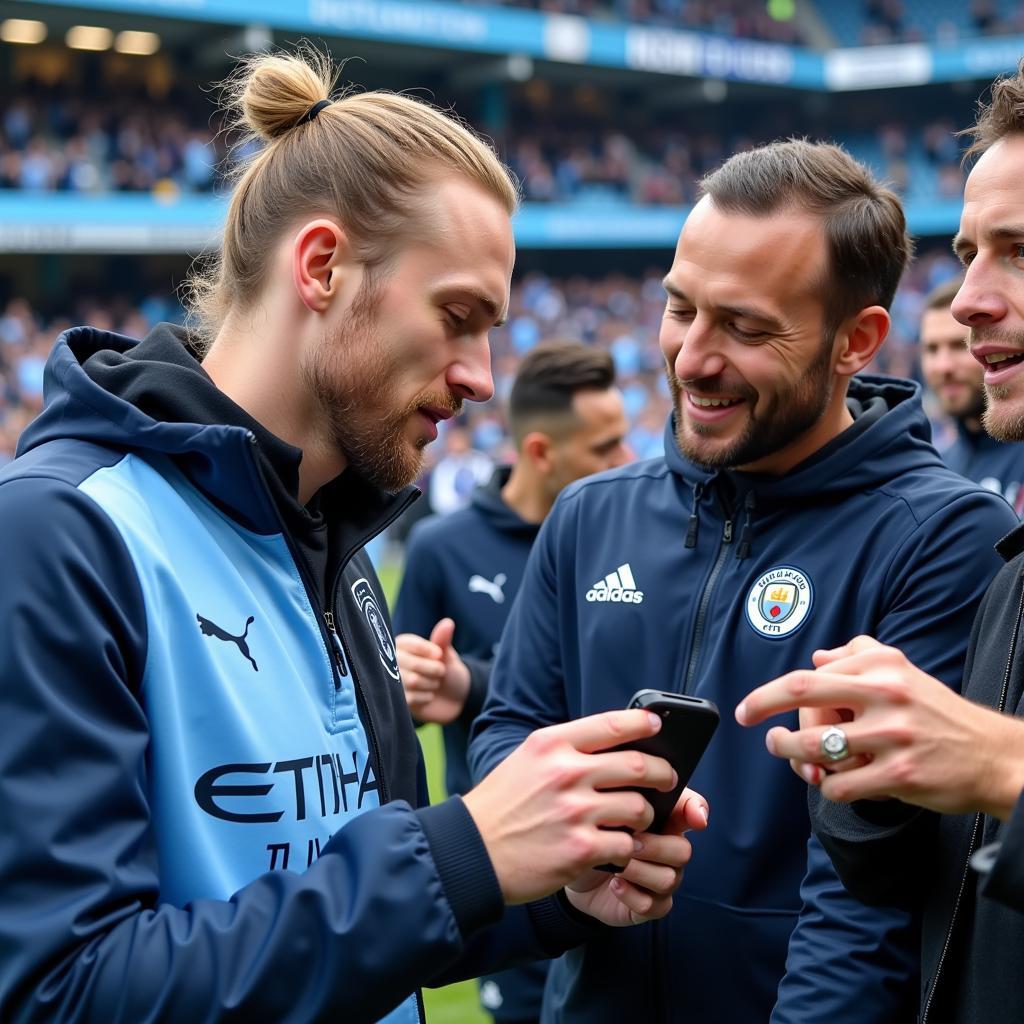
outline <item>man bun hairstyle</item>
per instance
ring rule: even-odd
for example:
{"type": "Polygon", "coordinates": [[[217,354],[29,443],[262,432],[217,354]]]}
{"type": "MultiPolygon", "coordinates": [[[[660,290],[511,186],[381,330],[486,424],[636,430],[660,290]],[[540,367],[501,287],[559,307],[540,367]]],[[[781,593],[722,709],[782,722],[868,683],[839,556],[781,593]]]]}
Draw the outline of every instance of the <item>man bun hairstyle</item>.
{"type": "Polygon", "coordinates": [[[186,286],[186,309],[200,349],[209,345],[229,311],[250,308],[264,286],[271,253],[285,230],[308,217],[325,216],[337,219],[370,272],[383,269],[404,243],[427,234],[430,222],[429,185],[446,174],[459,174],[494,197],[511,216],[518,204],[517,184],[486,142],[452,116],[419,99],[384,91],[334,90],[341,68],[325,53],[307,44],[294,52],[262,53],[246,56],[222,86],[235,149],[255,141],[263,144],[255,156],[232,171],[233,186],[220,250],[197,263],[186,286]]]}
{"type": "Polygon", "coordinates": [[[588,390],[604,391],[615,385],[615,369],[613,360],[608,350],[570,341],[551,341],[538,344],[520,362],[509,398],[509,428],[517,447],[531,430],[538,429],[549,431],[560,426],[559,420],[570,426],[575,420],[573,400],[577,393],[588,390]]]}
{"type": "Polygon", "coordinates": [[[974,140],[964,153],[965,160],[982,154],[1006,136],[1024,132],[1024,58],[1020,58],[1015,74],[998,77],[989,88],[989,102],[985,102],[984,98],[979,99],[975,124],[957,134],[974,140]]]}
{"type": "Polygon", "coordinates": [[[720,211],[765,217],[791,208],[820,216],[824,227],[829,263],[823,284],[826,336],[830,338],[842,322],[860,310],[875,304],[889,310],[900,279],[913,251],[901,202],[894,192],[880,184],[867,168],[837,145],[791,138],[734,155],[700,182],[700,190],[720,211]]]}

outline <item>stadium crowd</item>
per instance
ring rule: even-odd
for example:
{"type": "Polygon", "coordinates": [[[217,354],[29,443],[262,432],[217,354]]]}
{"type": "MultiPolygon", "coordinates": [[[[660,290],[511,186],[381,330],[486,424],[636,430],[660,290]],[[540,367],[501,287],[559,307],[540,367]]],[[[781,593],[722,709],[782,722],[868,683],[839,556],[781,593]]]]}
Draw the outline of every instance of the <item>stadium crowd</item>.
{"type": "Polygon", "coordinates": [[[768,13],[765,4],[743,0],[493,0],[498,5],[529,8],[549,13],[570,14],[590,18],[641,23],[743,38],[757,39],[792,45],[803,45],[805,41],[797,21],[772,18],[768,13]]]}
{"type": "MultiPolygon", "coordinates": [[[[822,1],[814,5],[839,45],[876,45],[928,41],[948,43],[970,36],[1013,34],[1022,31],[1023,12],[1015,5],[997,0],[942,0],[929,3],[924,0],[868,0],[840,5],[822,1]],[[837,20],[835,7],[848,9],[837,20]]],[[[800,20],[793,17],[793,6],[785,3],[769,4],[756,0],[552,0],[490,0],[495,4],[608,20],[653,24],[665,27],[789,45],[813,45],[800,20]]]]}
{"type": "MultiPolygon", "coordinates": [[[[232,148],[208,110],[168,98],[159,101],[138,96],[103,101],[30,87],[0,110],[0,189],[69,193],[149,192],[162,196],[213,191],[220,186],[231,159],[249,156],[249,147],[232,148]]],[[[682,131],[659,128],[609,127],[617,121],[605,112],[590,125],[575,107],[558,114],[554,97],[536,94],[544,89],[541,84],[524,94],[504,140],[497,140],[521,183],[527,201],[613,200],[665,205],[693,202],[699,178],[731,154],[794,132],[791,119],[759,118],[756,138],[750,130],[682,131]]],[[[856,156],[865,160],[906,199],[937,200],[960,197],[963,186],[960,152],[947,117],[938,117],[915,127],[895,117],[870,132],[853,134],[841,139],[856,156]]]]}
{"type": "MultiPolygon", "coordinates": [[[[640,459],[661,454],[664,423],[670,404],[657,337],[665,302],[660,270],[652,268],[640,277],[614,274],[592,280],[582,276],[556,278],[535,272],[521,277],[513,290],[507,325],[492,332],[496,394],[494,402],[469,407],[465,415],[473,447],[498,461],[508,455],[509,443],[503,410],[519,360],[542,340],[575,339],[606,348],[612,353],[631,425],[629,443],[640,459]]],[[[182,315],[176,301],[151,295],[142,301],[82,299],[59,316],[44,316],[21,297],[10,298],[0,311],[0,463],[12,458],[20,432],[42,406],[42,367],[56,336],[67,327],[85,323],[141,338],[156,321],[180,321],[182,315]]],[[[923,253],[908,270],[893,306],[893,330],[873,370],[911,378],[917,375],[917,329],[924,297],[933,286],[955,275],[959,266],[948,251],[937,249],[923,253]]],[[[426,449],[433,459],[442,454],[440,445],[426,449]]],[[[936,428],[944,434],[948,427],[937,417],[936,428]]]]}

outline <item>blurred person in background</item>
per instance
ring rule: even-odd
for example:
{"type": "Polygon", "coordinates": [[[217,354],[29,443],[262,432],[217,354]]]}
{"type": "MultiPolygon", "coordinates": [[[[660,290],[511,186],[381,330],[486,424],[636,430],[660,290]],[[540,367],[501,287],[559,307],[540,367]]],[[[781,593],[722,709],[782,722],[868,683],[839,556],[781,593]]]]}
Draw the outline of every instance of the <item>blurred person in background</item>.
{"type": "Polygon", "coordinates": [[[475,489],[489,479],[494,467],[493,462],[487,454],[472,448],[472,436],[467,424],[456,421],[450,421],[445,424],[443,437],[444,453],[435,465],[430,475],[427,496],[431,510],[440,515],[445,515],[467,506],[475,489]]]}
{"type": "MultiPolygon", "coordinates": [[[[660,338],[675,407],[665,429],[665,456],[579,481],[562,492],[541,530],[499,647],[488,697],[470,743],[470,766],[479,777],[499,764],[538,728],[626,704],[637,689],[654,685],[734,707],[752,682],[810,662],[814,651],[864,631],[903,645],[947,683],[956,683],[967,646],[971,614],[999,564],[990,545],[1014,525],[1005,501],[949,471],[933,447],[916,383],[860,374],[887,337],[890,304],[911,250],[899,199],[838,147],[793,140],[737,154],[704,180],[702,198],[685,222],[664,288],[668,291],[660,338]]],[[[915,919],[906,910],[867,908],[846,891],[810,826],[805,788],[785,765],[766,760],[760,736],[724,718],[693,778],[727,824],[703,834],[672,914],[643,933],[598,936],[551,965],[543,1010],[544,1024],[583,1024],[615,1020],[702,1022],[905,1022],[916,995],[915,919]]]]}
{"type": "Polygon", "coordinates": [[[328,99],[337,75],[324,55],[307,50],[300,56],[260,54],[243,61],[228,87],[231,107],[263,146],[236,183],[215,265],[194,279],[192,332],[161,324],[139,342],[92,327],[73,328],[59,338],[47,365],[47,405],[21,438],[18,458],[0,474],[0,555],[9,585],[0,588],[0,614],[9,631],[0,649],[0,1020],[39,1021],[422,1021],[419,987],[559,952],[606,926],[631,925],[666,913],[691,848],[681,831],[706,825],[707,805],[689,792],[677,804],[671,835],[647,837],[641,852],[620,825],[643,831],[654,815],[648,801],[625,785],[670,789],[675,774],[665,760],[604,748],[656,733],[661,719],[636,711],[593,717],[548,731],[465,796],[427,808],[422,760],[402,688],[386,607],[363,546],[414,498],[409,487],[440,421],[492,395],[488,332],[505,314],[514,254],[510,217],[518,197],[490,148],[442,112],[403,96],[375,92],[328,99]],[[610,860],[621,867],[613,876],[589,869],[610,860]]]}
{"type": "Polygon", "coordinates": [[[1004,443],[991,436],[983,427],[982,420],[985,409],[984,369],[972,355],[968,344],[970,329],[953,316],[951,305],[962,285],[963,278],[959,277],[938,286],[926,298],[920,328],[920,359],[922,375],[926,384],[936,397],[942,412],[953,421],[957,433],[956,440],[940,453],[951,469],[1003,496],[1019,516],[1024,508],[1024,446],[1004,443]]]}
{"type": "MultiPolygon", "coordinates": [[[[517,455],[514,465],[498,467],[487,486],[477,489],[467,509],[422,521],[410,535],[402,581],[394,612],[398,661],[410,710],[418,722],[439,722],[443,727],[447,793],[466,793],[473,787],[465,757],[469,731],[484,702],[495,650],[522,578],[530,548],[559,491],[578,478],[626,463],[632,457],[625,440],[628,424],[621,395],[615,387],[615,367],[607,351],[569,342],[552,342],[535,347],[522,361],[510,393],[508,420],[517,455]]],[[[497,1021],[525,1023],[538,1020],[547,964],[538,963],[481,978],[481,1003],[497,1021]]]]}

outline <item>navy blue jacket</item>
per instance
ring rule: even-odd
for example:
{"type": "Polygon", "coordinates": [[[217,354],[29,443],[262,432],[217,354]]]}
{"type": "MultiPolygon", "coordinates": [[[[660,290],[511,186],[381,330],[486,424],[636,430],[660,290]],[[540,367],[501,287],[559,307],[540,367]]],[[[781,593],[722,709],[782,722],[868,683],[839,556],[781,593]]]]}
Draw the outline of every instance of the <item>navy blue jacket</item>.
{"type": "Polygon", "coordinates": [[[481,709],[494,655],[513,601],[519,589],[529,554],[540,525],[526,522],[503,501],[500,493],[510,474],[508,466],[497,469],[487,486],[475,489],[469,507],[444,516],[433,516],[417,523],[410,534],[401,585],[392,616],[397,633],[413,632],[426,638],[438,620],[450,616],[456,624],[453,645],[470,667],[473,686],[461,717],[443,728],[446,765],[447,793],[465,793],[473,786],[466,759],[469,729],[481,709]]]}
{"type": "Polygon", "coordinates": [[[1003,496],[1019,516],[1024,512],[1024,445],[1000,442],[983,430],[976,432],[969,430],[962,421],[957,421],[958,436],[956,441],[941,453],[944,460],[950,468],[971,480],[1003,496]]]}
{"type": "Polygon", "coordinates": [[[917,954],[908,913],[870,910],[845,892],[819,842],[810,834],[805,783],[764,750],[764,734],[773,723],[795,727],[795,714],[749,730],[735,724],[732,709],[751,688],[792,669],[811,666],[811,652],[865,633],[902,648],[914,662],[953,686],[959,683],[972,617],[998,563],[991,544],[1015,522],[1007,503],[946,469],[932,445],[917,386],[910,382],[866,377],[850,382],[855,425],[782,478],[704,471],[681,456],[669,422],[665,456],[586,479],[565,490],[541,530],[495,665],[490,696],[471,743],[470,763],[477,776],[498,763],[536,727],[625,705],[634,691],[647,687],[688,692],[717,702],[723,721],[691,783],[711,801],[710,829],[694,837],[694,856],[670,917],[627,935],[601,936],[553,964],[545,1006],[545,1021],[747,1022],[902,1021],[915,1001],[917,954]]]}
{"type": "MultiPolygon", "coordinates": [[[[325,609],[271,497],[252,431],[242,426],[159,421],[95,382],[81,363],[129,358],[136,342],[82,327],[61,337],[46,367],[44,411],[23,435],[17,459],[0,473],[0,619],[6,627],[0,650],[0,1021],[287,1021],[416,1021],[423,1017],[417,987],[477,974],[511,958],[558,953],[585,932],[558,899],[506,911],[482,840],[459,798],[426,809],[422,761],[402,693],[386,609],[363,544],[397,516],[411,495],[389,496],[346,473],[320,492],[332,550],[342,552],[325,609]]],[[[152,368],[154,388],[214,387],[184,351],[152,368]]]]}

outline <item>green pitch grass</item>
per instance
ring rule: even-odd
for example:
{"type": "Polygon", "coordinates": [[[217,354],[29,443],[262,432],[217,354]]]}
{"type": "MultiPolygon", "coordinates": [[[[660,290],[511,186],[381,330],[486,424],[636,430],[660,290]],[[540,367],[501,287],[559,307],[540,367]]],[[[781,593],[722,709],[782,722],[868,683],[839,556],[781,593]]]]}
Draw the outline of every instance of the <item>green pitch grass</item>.
{"type": "MultiPolygon", "coordinates": [[[[480,1009],[476,984],[473,980],[437,989],[425,989],[423,993],[428,1024],[490,1024],[491,1018],[480,1009]]],[[[436,802],[445,798],[444,777],[444,756],[440,728],[431,724],[418,730],[418,735],[424,752],[431,802],[436,802]]],[[[393,562],[386,562],[377,569],[388,604],[392,606],[397,592],[400,575],[400,566],[393,562]]]]}

